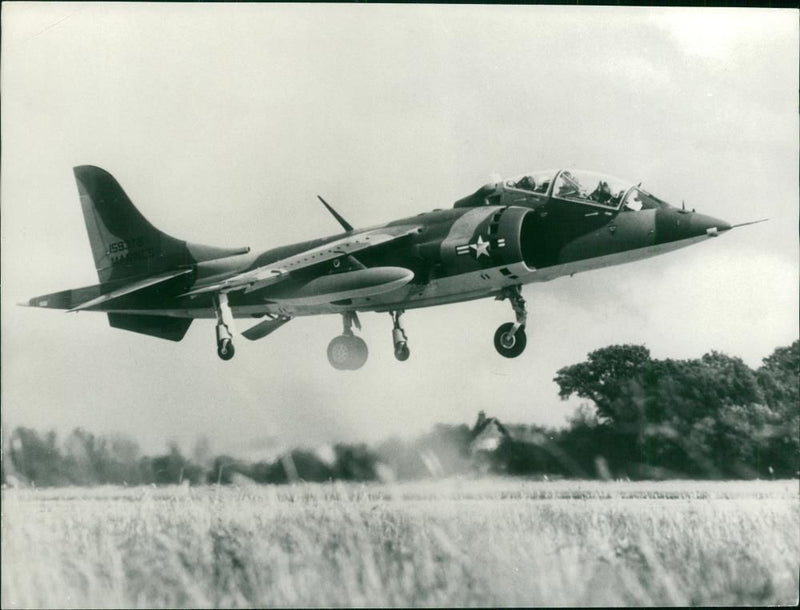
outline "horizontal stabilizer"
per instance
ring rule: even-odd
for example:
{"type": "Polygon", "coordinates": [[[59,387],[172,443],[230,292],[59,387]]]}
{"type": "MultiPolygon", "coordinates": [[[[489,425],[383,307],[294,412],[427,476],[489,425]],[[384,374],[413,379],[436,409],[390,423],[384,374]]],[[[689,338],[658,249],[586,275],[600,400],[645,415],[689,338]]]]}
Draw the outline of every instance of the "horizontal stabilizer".
{"type": "Polygon", "coordinates": [[[37,296],[30,299],[26,302],[18,303],[21,306],[56,309],[70,309],[77,300],[73,298],[76,292],[83,292],[87,298],[94,298],[100,287],[87,287],[80,289],[73,290],[71,289],[37,296]]]}
{"type": "Polygon", "coordinates": [[[257,324],[241,333],[246,338],[252,341],[260,339],[270,334],[291,320],[293,318],[288,316],[279,316],[279,317],[268,319],[257,324]]]}
{"type": "Polygon", "coordinates": [[[163,273],[129,284],[90,300],[68,310],[68,312],[74,312],[89,309],[96,306],[133,293],[177,277],[191,273],[191,269],[183,269],[163,273]]]}
{"type": "Polygon", "coordinates": [[[147,335],[176,342],[182,340],[193,320],[192,318],[176,318],[165,316],[143,315],[108,313],[108,319],[111,327],[147,335]]]}

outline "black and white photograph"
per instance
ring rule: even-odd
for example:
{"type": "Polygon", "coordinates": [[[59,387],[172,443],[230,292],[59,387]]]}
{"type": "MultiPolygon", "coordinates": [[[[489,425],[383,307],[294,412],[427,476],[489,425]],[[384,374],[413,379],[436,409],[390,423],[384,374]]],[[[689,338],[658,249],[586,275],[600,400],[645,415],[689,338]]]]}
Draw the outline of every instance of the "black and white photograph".
{"type": "Polygon", "coordinates": [[[517,607],[797,606],[800,586],[800,75],[800,11],[795,9],[510,5],[90,2],[3,2],[0,71],[2,509],[0,602],[4,608],[517,607]]]}

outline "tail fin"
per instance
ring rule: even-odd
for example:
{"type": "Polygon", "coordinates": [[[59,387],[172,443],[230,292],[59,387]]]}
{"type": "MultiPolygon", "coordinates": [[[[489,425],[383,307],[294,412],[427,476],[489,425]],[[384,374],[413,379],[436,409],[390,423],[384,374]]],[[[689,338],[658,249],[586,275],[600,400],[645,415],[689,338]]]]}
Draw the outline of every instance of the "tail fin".
{"type": "Polygon", "coordinates": [[[137,209],[112,175],[100,168],[86,165],[74,168],[83,213],[98,275],[101,283],[113,280],[147,275],[190,265],[196,262],[247,253],[249,248],[226,249],[191,244],[168,235],[155,228],[137,209]]]}

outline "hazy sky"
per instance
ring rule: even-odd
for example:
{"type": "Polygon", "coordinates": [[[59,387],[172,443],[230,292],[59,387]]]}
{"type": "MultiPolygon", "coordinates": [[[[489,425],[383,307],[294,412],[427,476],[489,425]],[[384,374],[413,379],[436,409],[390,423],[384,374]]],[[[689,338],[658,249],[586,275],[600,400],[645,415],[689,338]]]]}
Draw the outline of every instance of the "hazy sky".
{"type": "Polygon", "coordinates": [[[5,430],[20,424],[65,433],[75,427],[129,434],[152,452],[173,438],[188,448],[199,435],[210,436],[214,450],[226,450],[274,436],[287,443],[367,440],[420,433],[436,422],[472,422],[480,408],[504,421],[561,425],[577,403],[558,400],[555,371],[610,343],[647,344],[655,358],[694,358],[714,349],[742,357],[751,366],[798,335],[798,12],[791,10],[584,8],[570,7],[10,3],[2,6],[2,419],[5,430]],[[662,257],[524,288],[530,311],[527,352],[514,361],[497,356],[491,340],[498,324],[513,319],[509,304],[488,300],[408,312],[404,318],[413,356],[403,364],[393,358],[388,314],[361,315],[371,359],[356,374],[334,371],[325,358],[328,341],[342,330],[339,315],[297,319],[266,339],[251,343],[239,337],[234,361],[217,359],[213,321],[196,321],[180,344],[111,329],[104,315],[26,309],[14,305],[33,296],[97,282],[71,167],[92,163],[110,170],[150,222],[176,237],[213,245],[267,248],[339,232],[338,225],[314,198],[321,193],[355,226],[366,226],[446,206],[496,177],[555,167],[594,169],[638,181],[664,199],[735,223],[767,217],[771,220],[662,257]]]}

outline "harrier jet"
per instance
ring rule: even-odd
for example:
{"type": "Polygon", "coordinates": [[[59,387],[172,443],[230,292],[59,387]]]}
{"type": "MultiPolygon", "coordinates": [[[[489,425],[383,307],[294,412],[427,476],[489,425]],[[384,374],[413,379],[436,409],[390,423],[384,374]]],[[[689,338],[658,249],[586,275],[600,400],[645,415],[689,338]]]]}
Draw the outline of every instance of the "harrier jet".
{"type": "Polygon", "coordinates": [[[179,342],[195,318],[215,318],[218,357],[226,361],[234,356],[235,319],[263,318],[241,333],[249,341],[263,338],[296,317],[321,314],[340,314],[344,331],[330,342],[327,352],[330,363],[339,370],[358,370],[368,358],[367,344],[354,332],[361,329],[358,312],[385,312],[392,316],[394,353],[399,361],[408,359],[410,352],[401,317],[405,310],[489,297],[510,302],[515,319],[498,327],[493,345],[502,357],[515,358],[525,350],[527,313],[521,285],[647,258],[706,240],[732,228],[727,222],[670,205],[638,185],[596,172],[567,169],[534,172],[511,180],[488,184],[446,209],[440,209],[365,229],[355,229],[320,197],[344,231],[333,236],[253,253],[250,248],[220,248],[183,241],[159,231],[140,213],[112,175],[97,166],[81,166],[73,169],[100,284],[30,298],[28,306],[105,313],[112,327],[179,342]]]}

